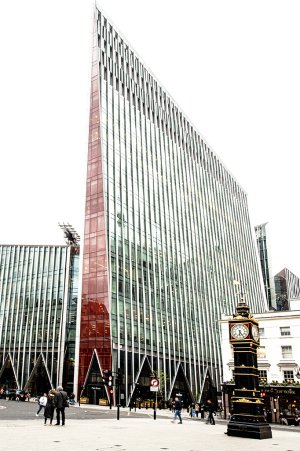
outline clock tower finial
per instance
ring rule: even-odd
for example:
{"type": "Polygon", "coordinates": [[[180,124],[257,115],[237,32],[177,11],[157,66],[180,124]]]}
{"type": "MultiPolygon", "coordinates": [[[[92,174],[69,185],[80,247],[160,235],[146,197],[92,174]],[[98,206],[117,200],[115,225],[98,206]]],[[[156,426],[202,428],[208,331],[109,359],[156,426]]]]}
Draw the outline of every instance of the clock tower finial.
{"type": "Polygon", "coordinates": [[[241,297],[236,307],[237,314],[236,315],[236,316],[240,316],[245,318],[249,318],[250,316],[249,312],[250,312],[249,306],[248,306],[243,297],[241,297]]]}
{"type": "Polygon", "coordinates": [[[237,293],[237,296],[239,296],[239,300],[236,307],[236,311],[237,311],[236,315],[234,315],[234,317],[238,317],[238,316],[246,318],[248,318],[250,317],[249,312],[250,309],[245,300],[247,293],[241,286],[241,291],[237,293]]]}

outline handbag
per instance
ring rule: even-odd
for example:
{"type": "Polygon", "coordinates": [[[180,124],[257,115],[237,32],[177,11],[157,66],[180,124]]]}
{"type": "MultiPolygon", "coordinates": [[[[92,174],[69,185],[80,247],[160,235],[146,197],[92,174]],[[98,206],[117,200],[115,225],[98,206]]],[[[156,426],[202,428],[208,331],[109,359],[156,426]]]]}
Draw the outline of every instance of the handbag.
{"type": "Polygon", "coordinates": [[[68,408],[69,406],[69,402],[67,396],[66,396],[61,393],[61,395],[63,399],[63,406],[64,408],[68,408]]]}

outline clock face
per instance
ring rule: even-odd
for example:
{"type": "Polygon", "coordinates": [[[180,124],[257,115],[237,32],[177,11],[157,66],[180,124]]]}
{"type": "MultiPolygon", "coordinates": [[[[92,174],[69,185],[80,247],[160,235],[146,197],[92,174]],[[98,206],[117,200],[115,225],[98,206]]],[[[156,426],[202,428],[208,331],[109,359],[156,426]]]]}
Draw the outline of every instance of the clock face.
{"type": "Polygon", "coordinates": [[[231,329],[231,336],[235,339],[244,339],[248,336],[249,332],[247,325],[243,324],[235,324],[231,329]]]}
{"type": "Polygon", "coordinates": [[[252,334],[253,338],[255,341],[259,341],[259,331],[257,326],[256,325],[252,325],[252,334]]]}

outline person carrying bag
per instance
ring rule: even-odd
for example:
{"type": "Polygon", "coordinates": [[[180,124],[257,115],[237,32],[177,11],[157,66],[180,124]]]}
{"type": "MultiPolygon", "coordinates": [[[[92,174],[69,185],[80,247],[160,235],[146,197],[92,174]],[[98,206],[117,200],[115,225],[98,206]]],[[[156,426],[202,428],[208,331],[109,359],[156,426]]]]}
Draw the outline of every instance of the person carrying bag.
{"type": "Polygon", "coordinates": [[[54,403],[56,408],[57,417],[57,421],[55,425],[60,425],[60,415],[62,421],[61,425],[64,426],[65,424],[65,408],[69,406],[67,393],[64,391],[62,386],[58,386],[56,394],[54,399],[54,403]]]}

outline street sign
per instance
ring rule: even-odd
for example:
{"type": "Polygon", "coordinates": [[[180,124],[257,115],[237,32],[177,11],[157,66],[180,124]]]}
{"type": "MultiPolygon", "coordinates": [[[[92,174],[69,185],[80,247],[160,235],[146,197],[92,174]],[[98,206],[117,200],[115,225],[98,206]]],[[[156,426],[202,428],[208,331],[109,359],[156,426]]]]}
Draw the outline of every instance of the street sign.
{"type": "Polygon", "coordinates": [[[153,387],[158,387],[159,385],[159,380],[155,378],[154,378],[150,380],[150,385],[153,387]]]}
{"type": "Polygon", "coordinates": [[[150,391],[154,392],[158,392],[158,386],[154,387],[155,386],[150,386],[150,391]]]}

